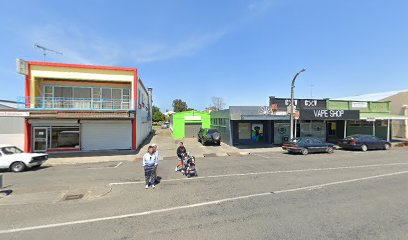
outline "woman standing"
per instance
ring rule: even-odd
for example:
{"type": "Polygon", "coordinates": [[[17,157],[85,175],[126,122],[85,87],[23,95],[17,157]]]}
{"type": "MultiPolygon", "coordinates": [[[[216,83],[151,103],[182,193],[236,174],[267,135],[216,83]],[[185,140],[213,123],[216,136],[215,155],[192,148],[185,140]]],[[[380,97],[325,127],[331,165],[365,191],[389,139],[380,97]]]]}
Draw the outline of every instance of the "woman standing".
{"type": "Polygon", "coordinates": [[[154,153],[154,148],[151,146],[148,147],[148,152],[144,155],[143,160],[143,165],[145,174],[145,178],[146,184],[145,189],[148,189],[149,185],[150,186],[153,188],[155,188],[155,182],[154,175],[155,165],[157,161],[156,157],[154,153]]]}

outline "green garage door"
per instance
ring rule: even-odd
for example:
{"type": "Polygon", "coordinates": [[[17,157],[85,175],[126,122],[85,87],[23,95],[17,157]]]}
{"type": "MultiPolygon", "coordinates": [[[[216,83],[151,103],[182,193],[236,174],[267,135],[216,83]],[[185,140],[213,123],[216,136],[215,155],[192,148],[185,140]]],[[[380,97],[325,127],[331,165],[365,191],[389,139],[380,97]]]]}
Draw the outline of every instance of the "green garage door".
{"type": "Polygon", "coordinates": [[[199,131],[202,126],[202,123],[186,123],[185,126],[185,138],[196,138],[199,131]]]}

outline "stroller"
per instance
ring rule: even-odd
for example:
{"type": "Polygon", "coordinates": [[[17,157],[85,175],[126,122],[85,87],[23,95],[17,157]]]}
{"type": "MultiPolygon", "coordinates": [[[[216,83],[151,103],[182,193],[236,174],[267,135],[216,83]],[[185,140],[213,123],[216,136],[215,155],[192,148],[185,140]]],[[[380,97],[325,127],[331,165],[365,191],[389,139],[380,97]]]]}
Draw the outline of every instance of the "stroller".
{"type": "Polygon", "coordinates": [[[197,173],[195,165],[195,157],[187,153],[188,154],[183,154],[177,166],[176,170],[181,172],[181,173],[189,178],[194,176],[198,176],[197,173]]]}

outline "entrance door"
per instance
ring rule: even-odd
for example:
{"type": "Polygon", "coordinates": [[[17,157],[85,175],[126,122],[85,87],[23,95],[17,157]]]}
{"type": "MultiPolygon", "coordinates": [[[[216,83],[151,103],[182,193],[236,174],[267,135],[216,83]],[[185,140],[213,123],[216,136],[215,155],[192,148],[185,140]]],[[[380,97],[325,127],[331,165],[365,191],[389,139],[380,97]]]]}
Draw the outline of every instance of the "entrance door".
{"type": "Polygon", "coordinates": [[[185,138],[197,138],[197,135],[199,131],[202,126],[202,123],[186,123],[185,126],[185,138]]]}
{"type": "Polygon", "coordinates": [[[34,136],[33,143],[33,151],[36,152],[46,152],[48,148],[47,140],[48,138],[48,132],[46,127],[35,127],[33,130],[34,134],[32,135],[34,136]]]}

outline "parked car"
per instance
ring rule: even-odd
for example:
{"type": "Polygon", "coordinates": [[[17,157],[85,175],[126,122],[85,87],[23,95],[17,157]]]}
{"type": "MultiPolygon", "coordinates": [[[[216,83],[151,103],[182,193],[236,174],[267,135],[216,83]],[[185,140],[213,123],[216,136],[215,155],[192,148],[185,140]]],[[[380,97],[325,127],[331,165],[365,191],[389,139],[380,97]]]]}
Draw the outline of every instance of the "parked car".
{"type": "Polygon", "coordinates": [[[168,129],[170,127],[170,123],[168,122],[164,122],[161,127],[163,129],[168,129]]]}
{"type": "Polygon", "coordinates": [[[329,153],[333,153],[334,151],[334,144],[324,142],[317,138],[309,137],[299,137],[301,138],[296,138],[291,141],[287,143],[283,144],[282,149],[287,151],[290,153],[300,153],[304,155],[306,155],[310,153],[322,153],[324,152],[329,153]]]}
{"type": "Polygon", "coordinates": [[[378,149],[389,150],[391,147],[391,143],[388,141],[380,139],[375,136],[369,135],[357,134],[359,135],[355,135],[349,136],[344,139],[340,140],[338,145],[344,149],[356,150],[360,150],[364,151],[378,149]]]}
{"type": "Polygon", "coordinates": [[[25,153],[18,148],[12,145],[6,145],[2,144],[4,145],[0,145],[0,169],[8,169],[13,172],[19,172],[23,171],[28,168],[40,167],[43,163],[47,161],[48,157],[48,154],[32,153],[25,153]]]}
{"type": "Polygon", "coordinates": [[[220,145],[221,143],[221,136],[220,132],[216,129],[211,129],[201,128],[198,133],[198,141],[202,143],[204,145],[208,143],[213,143],[217,145],[220,145]]]}

